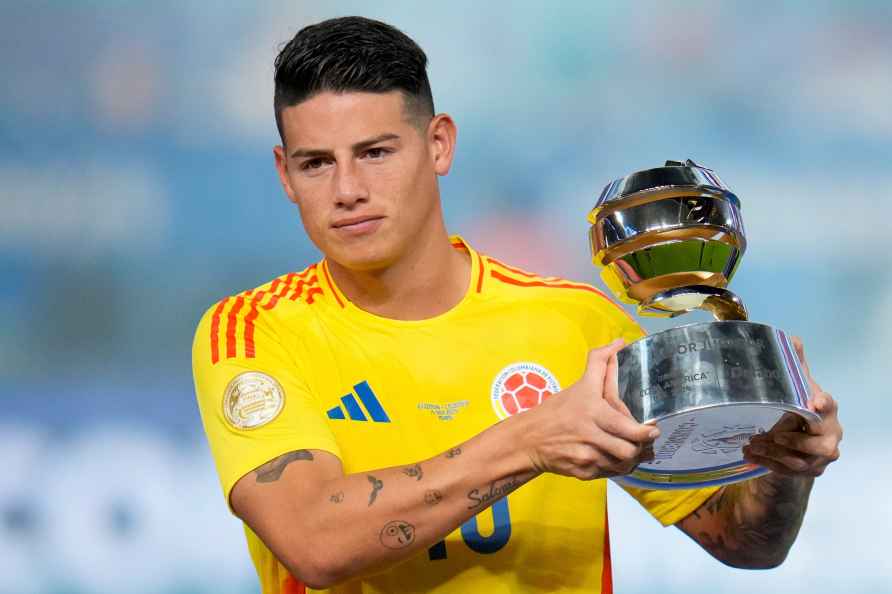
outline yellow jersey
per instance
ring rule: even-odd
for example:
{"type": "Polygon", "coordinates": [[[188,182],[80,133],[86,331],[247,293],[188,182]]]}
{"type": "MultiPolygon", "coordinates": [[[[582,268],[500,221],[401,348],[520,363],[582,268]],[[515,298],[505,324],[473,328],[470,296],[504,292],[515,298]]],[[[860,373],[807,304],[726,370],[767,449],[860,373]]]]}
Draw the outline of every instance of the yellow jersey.
{"type": "MultiPolygon", "coordinates": [[[[531,274],[481,254],[456,235],[452,246],[469,253],[472,270],[466,295],[454,308],[439,316],[421,321],[401,321],[376,316],[353,305],[333,282],[325,260],[214,304],[200,322],[192,350],[198,404],[226,499],[239,478],[284,453],[302,449],[322,449],[339,457],[347,474],[412,463],[442,453],[510,415],[519,414],[581,378],[589,351],[622,336],[629,343],[644,333],[622,309],[590,285],[531,274]]],[[[402,592],[467,593],[612,592],[605,480],[587,481],[544,473],[469,520],[433,546],[385,572],[337,585],[330,593],[382,593],[402,592]]],[[[700,506],[715,489],[692,491],[651,491],[628,489],[663,525],[675,523],[700,506]]],[[[245,525],[248,546],[265,594],[308,592],[245,525]]]]}

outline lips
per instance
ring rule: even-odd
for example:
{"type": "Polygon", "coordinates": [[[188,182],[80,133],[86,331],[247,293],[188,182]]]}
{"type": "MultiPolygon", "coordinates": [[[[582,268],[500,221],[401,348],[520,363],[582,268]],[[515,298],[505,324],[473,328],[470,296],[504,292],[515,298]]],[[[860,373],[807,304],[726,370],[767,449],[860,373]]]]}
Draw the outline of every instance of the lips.
{"type": "Polygon", "coordinates": [[[332,225],[333,229],[339,234],[349,236],[362,236],[370,234],[377,230],[384,220],[384,216],[372,215],[356,216],[335,221],[332,225]]]}
{"type": "Polygon", "coordinates": [[[354,226],[373,221],[379,220],[383,218],[383,216],[375,215],[365,215],[359,216],[336,220],[332,225],[333,228],[342,228],[354,226]]]}

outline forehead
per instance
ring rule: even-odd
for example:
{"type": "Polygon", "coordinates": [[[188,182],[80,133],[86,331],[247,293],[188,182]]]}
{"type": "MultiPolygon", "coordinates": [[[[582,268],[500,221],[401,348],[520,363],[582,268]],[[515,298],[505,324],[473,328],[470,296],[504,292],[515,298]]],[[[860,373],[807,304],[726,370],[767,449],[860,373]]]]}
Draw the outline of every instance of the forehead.
{"type": "Polygon", "coordinates": [[[411,127],[406,112],[403,95],[398,91],[383,93],[352,92],[338,93],[324,91],[296,105],[282,109],[281,116],[284,132],[288,146],[330,148],[342,144],[349,144],[384,133],[400,133],[411,127]]]}

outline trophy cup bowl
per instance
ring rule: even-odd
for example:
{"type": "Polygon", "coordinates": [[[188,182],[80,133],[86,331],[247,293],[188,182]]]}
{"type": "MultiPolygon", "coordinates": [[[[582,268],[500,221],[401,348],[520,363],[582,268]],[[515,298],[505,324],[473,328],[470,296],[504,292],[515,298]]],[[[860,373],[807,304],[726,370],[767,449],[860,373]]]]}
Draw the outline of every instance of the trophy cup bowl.
{"type": "Polygon", "coordinates": [[[661,167],[637,172],[608,184],[588,217],[593,262],[602,268],[602,280],[621,301],[636,305],[640,316],[673,317],[698,309],[711,313],[716,321],[686,325],[649,335],[625,347],[618,354],[619,395],[638,422],[654,422],[662,431],[654,446],[654,460],[640,464],[632,473],[614,479],[627,486],[657,489],[695,488],[737,482],[768,473],[767,469],[744,461],[742,449],[753,435],[769,430],[785,413],[795,413],[805,420],[820,421],[820,417],[808,409],[809,386],[788,335],[770,326],[749,322],[745,306],[738,296],[726,289],[747,247],[739,200],[711,170],[691,162],[668,161],[661,167]]]}

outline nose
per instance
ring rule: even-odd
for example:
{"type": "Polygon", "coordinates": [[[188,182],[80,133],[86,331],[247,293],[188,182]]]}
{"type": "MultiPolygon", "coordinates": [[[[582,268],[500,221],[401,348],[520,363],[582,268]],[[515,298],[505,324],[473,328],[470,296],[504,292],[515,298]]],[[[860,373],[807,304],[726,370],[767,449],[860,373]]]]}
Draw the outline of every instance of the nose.
{"type": "Polygon", "coordinates": [[[367,201],[368,195],[366,187],[357,169],[353,163],[349,161],[343,165],[339,164],[335,171],[334,182],[335,202],[338,207],[347,209],[351,209],[360,203],[367,201]]]}

